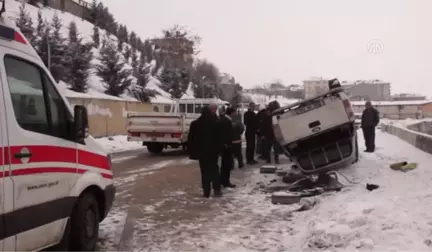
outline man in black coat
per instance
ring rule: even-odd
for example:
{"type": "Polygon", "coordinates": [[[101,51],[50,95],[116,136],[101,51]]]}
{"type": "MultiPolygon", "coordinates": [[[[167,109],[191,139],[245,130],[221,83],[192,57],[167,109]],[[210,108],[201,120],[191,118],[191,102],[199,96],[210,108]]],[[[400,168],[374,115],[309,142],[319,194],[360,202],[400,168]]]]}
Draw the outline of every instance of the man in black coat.
{"type": "Polygon", "coordinates": [[[262,133],[264,137],[264,151],[263,155],[268,164],[272,163],[271,162],[271,151],[273,148],[275,163],[279,165],[279,157],[280,151],[281,153],[280,147],[276,140],[273,129],[272,114],[272,112],[280,107],[279,102],[275,101],[269,104],[263,116],[262,127],[262,133]]]}
{"type": "Polygon", "coordinates": [[[254,111],[255,107],[255,103],[250,103],[249,106],[248,110],[244,115],[244,123],[246,127],[245,137],[246,139],[246,158],[247,164],[253,165],[258,163],[255,160],[255,155],[256,137],[258,124],[258,120],[257,116],[254,111]]]}
{"type": "Polygon", "coordinates": [[[212,186],[214,191],[214,196],[218,197],[222,195],[221,190],[220,177],[218,163],[218,158],[222,151],[223,147],[221,137],[222,136],[215,111],[218,107],[215,105],[211,105],[208,107],[204,107],[201,112],[201,116],[196,120],[191,123],[188,138],[188,149],[191,160],[199,160],[199,164],[201,172],[201,179],[204,197],[209,198],[210,196],[212,186]]]}
{"type": "Polygon", "coordinates": [[[226,110],[225,115],[220,118],[220,129],[222,133],[221,138],[224,146],[222,154],[221,171],[221,182],[222,186],[232,188],[236,187],[236,185],[232,184],[230,180],[231,171],[234,167],[233,148],[233,142],[237,142],[234,140],[235,136],[235,132],[233,126],[232,118],[236,115],[236,110],[229,106],[226,110]]]}
{"type": "Polygon", "coordinates": [[[362,114],[361,125],[363,131],[365,142],[366,148],[365,152],[369,152],[371,153],[375,151],[375,128],[378,124],[380,119],[379,118],[379,113],[372,105],[370,101],[365,102],[365,109],[362,114]]]}
{"type": "Polygon", "coordinates": [[[263,130],[264,126],[263,123],[264,119],[264,115],[266,112],[266,106],[262,104],[259,106],[259,110],[256,116],[257,126],[257,134],[258,138],[257,145],[257,154],[259,154],[259,159],[265,159],[264,156],[264,139],[263,130]]]}

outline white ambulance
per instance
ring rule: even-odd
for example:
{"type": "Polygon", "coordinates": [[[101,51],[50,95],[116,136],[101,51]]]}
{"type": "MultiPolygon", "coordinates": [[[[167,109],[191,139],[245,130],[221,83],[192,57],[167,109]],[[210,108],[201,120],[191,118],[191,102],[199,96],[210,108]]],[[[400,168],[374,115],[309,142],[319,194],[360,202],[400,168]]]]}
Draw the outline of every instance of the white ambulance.
{"type": "Polygon", "coordinates": [[[53,247],[57,250],[66,250],[87,251],[95,249],[98,236],[99,223],[105,218],[112,205],[115,193],[110,157],[88,134],[88,123],[86,107],[76,105],[72,111],[68,102],[59,91],[52,76],[28,41],[9,20],[0,18],[0,251],[33,251],[53,247]]]}

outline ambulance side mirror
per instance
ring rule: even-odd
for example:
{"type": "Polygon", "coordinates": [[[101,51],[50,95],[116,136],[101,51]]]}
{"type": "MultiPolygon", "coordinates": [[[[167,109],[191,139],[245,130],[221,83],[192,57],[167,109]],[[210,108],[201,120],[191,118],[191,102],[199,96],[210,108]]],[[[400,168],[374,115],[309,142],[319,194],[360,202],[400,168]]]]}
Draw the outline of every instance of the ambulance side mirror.
{"type": "Polygon", "coordinates": [[[81,105],[75,105],[74,110],[74,124],[75,136],[76,140],[81,141],[83,141],[88,135],[88,116],[86,107],[81,105]]]}

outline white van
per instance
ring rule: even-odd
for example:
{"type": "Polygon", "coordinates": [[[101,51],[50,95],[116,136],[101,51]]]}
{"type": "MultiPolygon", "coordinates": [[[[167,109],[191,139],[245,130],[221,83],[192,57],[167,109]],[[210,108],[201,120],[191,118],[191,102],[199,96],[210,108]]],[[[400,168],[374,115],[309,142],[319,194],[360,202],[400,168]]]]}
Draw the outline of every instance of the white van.
{"type": "Polygon", "coordinates": [[[85,106],[75,106],[73,112],[68,102],[60,93],[50,73],[30,44],[13,24],[0,17],[0,193],[0,251],[32,251],[39,250],[57,245],[58,250],[74,250],[85,251],[94,250],[98,237],[99,224],[106,216],[111,207],[115,193],[110,157],[106,153],[88,134],[88,125],[87,112],[85,106]]]}

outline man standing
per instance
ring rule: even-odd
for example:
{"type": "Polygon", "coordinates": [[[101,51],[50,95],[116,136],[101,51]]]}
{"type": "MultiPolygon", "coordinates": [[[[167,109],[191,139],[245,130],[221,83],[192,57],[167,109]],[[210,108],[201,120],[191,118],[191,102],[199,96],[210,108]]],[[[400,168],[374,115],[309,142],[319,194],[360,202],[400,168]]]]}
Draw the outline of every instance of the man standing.
{"type": "Polygon", "coordinates": [[[232,121],[233,131],[233,137],[232,141],[233,147],[233,154],[235,158],[238,162],[238,166],[241,170],[244,166],[242,150],[242,136],[244,132],[244,126],[241,119],[241,115],[239,113],[235,112],[235,114],[231,117],[232,121]]]}
{"type": "Polygon", "coordinates": [[[263,123],[263,127],[264,143],[265,141],[264,148],[264,155],[266,162],[267,160],[267,164],[271,164],[271,151],[273,148],[275,163],[279,165],[279,157],[280,151],[279,144],[277,144],[273,129],[272,114],[272,112],[280,107],[279,103],[276,101],[272,101],[268,106],[264,115],[263,123]]]}
{"type": "Polygon", "coordinates": [[[224,146],[222,154],[221,175],[221,184],[225,187],[233,188],[237,185],[232,184],[230,180],[230,175],[234,165],[233,152],[234,131],[233,127],[232,118],[235,116],[236,112],[232,107],[226,109],[225,116],[220,117],[220,126],[222,134],[221,138],[223,141],[224,146]]]}
{"type": "Polygon", "coordinates": [[[247,164],[252,165],[257,164],[254,157],[255,155],[256,138],[258,123],[257,116],[254,111],[255,107],[255,105],[253,102],[249,104],[248,110],[244,115],[244,123],[246,127],[245,138],[246,136],[246,156],[247,164]]]}
{"type": "Polygon", "coordinates": [[[259,106],[259,110],[256,116],[257,122],[257,134],[258,138],[257,145],[257,154],[259,154],[259,159],[264,159],[264,138],[263,131],[264,127],[263,126],[264,116],[266,112],[266,106],[262,104],[259,106]]]}
{"type": "Polygon", "coordinates": [[[363,131],[365,142],[366,148],[365,152],[369,152],[371,153],[375,151],[375,128],[378,124],[380,119],[379,118],[379,113],[372,105],[370,101],[365,102],[365,109],[362,114],[361,125],[363,131]]]}
{"type": "Polygon", "coordinates": [[[201,112],[201,116],[196,120],[191,123],[188,138],[188,151],[191,159],[195,160],[199,160],[199,164],[201,173],[201,180],[204,197],[209,198],[211,191],[211,187],[213,187],[215,197],[221,197],[221,188],[218,162],[218,158],[222,150],[221,134],[216,113],[217,105],[213,104],[208,107],[204,107],[201,112]]]}

